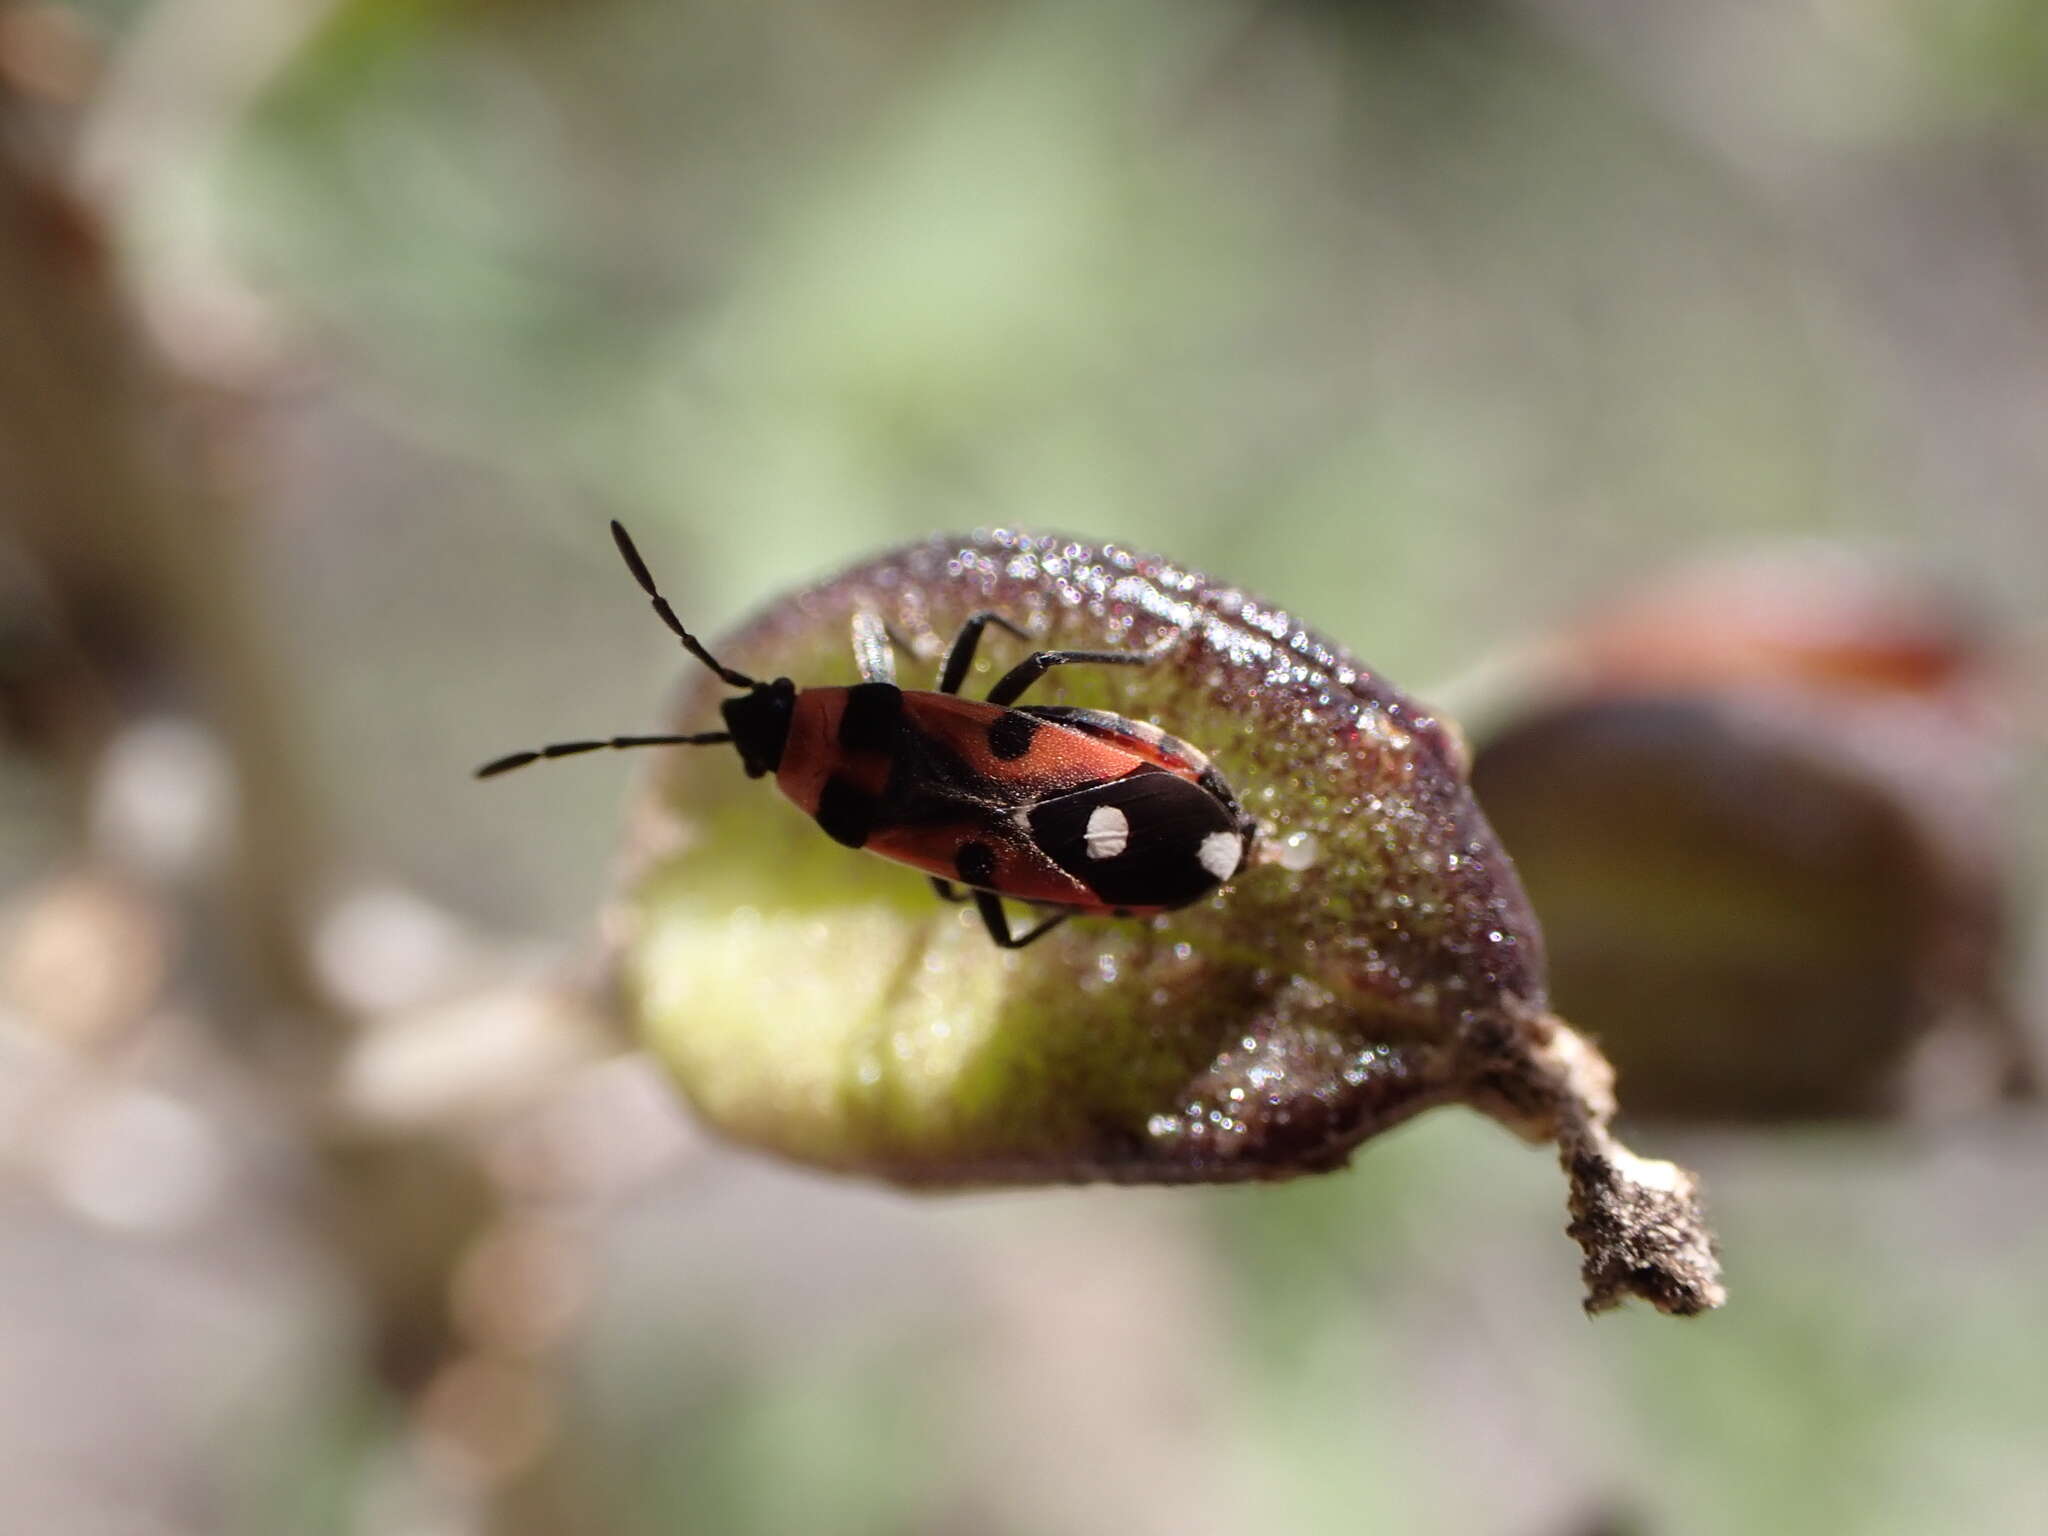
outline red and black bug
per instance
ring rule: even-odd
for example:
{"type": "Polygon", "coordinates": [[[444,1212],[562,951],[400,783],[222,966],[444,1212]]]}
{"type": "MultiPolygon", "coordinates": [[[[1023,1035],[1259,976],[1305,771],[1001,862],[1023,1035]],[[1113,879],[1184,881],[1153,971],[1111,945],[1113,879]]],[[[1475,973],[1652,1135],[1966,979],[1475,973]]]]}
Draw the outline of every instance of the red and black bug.
{"type": "Polygon", "coordinates": [[[937,691],[906,691],[895,684],[895,645],[879,619],[862,613],[853,621],[860,684],[801,689],[787,677],[761,682],[719,663],[679,622],[623,527],[611,524],[620,553],[659,617],[690,653],[741,694],[722,703],[725,731],[678,735],[626,736],[558,743],[501,757],[476,770],[487,778],[537,761],[605,749],[731,743],[750,777],[774,774],[781,791],[837,841],[925,871],[941,898],[974,901],[992,939],[1003,948],[1022,948],[1077,911],[1142,917],[1199,901],[1235,875],[1251,852],[1257,828],[1206,756],[1149,724],[1102,711],[1060,706],[1012,706],[1047,670],[1075,663],[1145,665],[1155,654],[1134,651],[1036,650],[1002,676],[982,701],[958,697],[984,632],[991,625],[1027,641],[1027,632],[994,612],[975,613],[962,624],[944,659],[937,691]],[[1021,936],[1011,934],[1002,898],[1054,910],[1021,936]]]}

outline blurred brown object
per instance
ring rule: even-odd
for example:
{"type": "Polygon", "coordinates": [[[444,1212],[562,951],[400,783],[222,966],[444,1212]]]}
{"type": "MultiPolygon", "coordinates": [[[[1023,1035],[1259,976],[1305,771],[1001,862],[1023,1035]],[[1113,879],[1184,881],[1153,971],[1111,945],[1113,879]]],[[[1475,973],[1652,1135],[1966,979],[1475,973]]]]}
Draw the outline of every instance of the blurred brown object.
{"type": "Polygon", "coordinates": [[[1919,580],[1836,549],[1808,548],[1700,565],[1657,584],[1567,632],[1518,674],[1520,703],[1480,732],[1473,787],[1518,865],[1549,938],[1554,998],[1614,1059],[1632,1113],[1674,1119],[1762,1121],[1966,1110],[2035,1090],[2034,1053],[2004,994],[2011,944],[2011,735],[1995,639],[1951,598],[1919,580]]]}
{"type": "MultiPolygon", "coordinates": [[[[234,830],[217,868],[188,871],[192,911],[223,994],[239,999],[217,1022],[255,1050],[304,1059],[291,1069],[315,1078],[344,1031],[310,974],[304,938],[324,849],[318,816],[300,768],[284,664],[261,609],[257,517],[237,494],[251,447],[253,406],[167,368],[140,325],[98,212],[69,182],[69,124],[43,101],[26,99],[0,67],[0,509],[0,726],[45,762],[66,795],[70,836],[88,843],[92,786],[120,732],[143,720],[186,723],[216,745],[232,783],[234,830]]],[[[20,26],[0,38],[0,49],[20,49],[20,26]]]]}
{"type": "Polygon", "coordinates": [[[0,8],[0,84],[31,100],[70,107],[86,99],[101,68],[100,41],[85,18],[69,6],[24,0],[0,8]]]}
{"type": "Polygon", "coordinates": [[[75,115],[66,93],[91,60],[56,12],[14,8],[0,15],[0,751],[18,752],[56,786],[49,835],[64,868],[0,910],[0,1045],[33,1062],[60,1058],[18,1095],[8,1160],[41,1176],[67,1210],[115,1231],[162,1231],[194,1222],[233,1174],[221,1164],[261,1126],[268,1163],[304,1168],[278,1218],[315,1247],[361,1308],[361,1376],[405,1414],[426,1497],[465,1511],[459,1529],[524,1529],[487,1503],[514,1474],[545,1491],[554,1411],[548,1350],[577,1314],[571,1239],[519,1243],[543,1198],[558,1220],[600,1176],[636,1167],[610,1146],[565,1172],[549,1154],[581,1149],[573,1132],[528,1131],[507,1163],[546,1195],[529,1197],[494,1165],[500,1144],[547,1115],[587,1127],[590,1108],[619,1102],[577,1071],[602,1036],[577,985],[480,983],[518,968],[423,901],[370,890],[336,901],[319,797],[301,770],[302,724],[291,653],[263,600],[265,413],[276,379],[192,369],[229,351],[165,345],[171,302],[150,311],[97,203],[74,184],[75,115]],[[184,1026],[226,1048],[207,1064],[214,1093],[185,1096],[160,1079],[184,1026]]]}

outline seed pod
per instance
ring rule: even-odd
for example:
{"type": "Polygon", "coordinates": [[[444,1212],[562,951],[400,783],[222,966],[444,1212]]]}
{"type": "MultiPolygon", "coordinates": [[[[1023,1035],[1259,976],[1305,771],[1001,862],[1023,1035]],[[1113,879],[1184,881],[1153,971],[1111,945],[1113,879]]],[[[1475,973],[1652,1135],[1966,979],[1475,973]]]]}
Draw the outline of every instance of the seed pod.
{"type": "MultiPolygon", "coordinates": [[[[710,752],[666,754],[642,811],[620,955],[626,994],[648,1040],[705,1119],[730,1138],[803,1162],[919,1186],[1084,1181],[1183,1183],[1285,1178],[1340,1167],[1360,1142],[1422,1110],[1461,1100],[1564,1150],[1593,1307],[1636,1293],[1680,1313],[1719,1304],[1718,1277],[1685,1173],[1637,1161],[1609,1139],[1606,1064],[1547,1011],[1541,938],[1513,873],[1468,791],[1458,733],[1284,612],[1161,560],[1061,540],[999,533],[912,545],[775,604],[718,649],[729,666],[810,686],[854,681],[853,628],[900,638],[902,685],[925,688],[950,635],[975,611],[992,611],[1024,627],[1032,647],[1159,651],[1149,667],[1068,667],[1048,676],[1032,701],[1098,708],[1157,725],[1208,753],[1260,826],[1254,857],[1219,893],[1161,919],[1076,918],[1024,952],[1006,952],[909,870],[835,846],[805,816],[710,752]]],[[[712,720],[717,683],[693,677],[680,719],[690,729],[712,720]]],[[[1005,640],[982,664],[1007,668],[1026,646],[1005,640]]]]}
{"type": "Polygon", "coordinates": [[[1839,552],[1809,551],[1711,563],[1677,574],[1573,628],[1521,679],[1512,708],[1485,734],[1473,781],[1547,917],[1558,1000],[1616,1061],[1632,1113],[1675,1119],[1759,1122],[1973,1107],[2030,1086],[2028,1042],[2002,995],[2011,875],[2005,798],[2009,751],[1993,647],[1942,593],[1839,552]]]}

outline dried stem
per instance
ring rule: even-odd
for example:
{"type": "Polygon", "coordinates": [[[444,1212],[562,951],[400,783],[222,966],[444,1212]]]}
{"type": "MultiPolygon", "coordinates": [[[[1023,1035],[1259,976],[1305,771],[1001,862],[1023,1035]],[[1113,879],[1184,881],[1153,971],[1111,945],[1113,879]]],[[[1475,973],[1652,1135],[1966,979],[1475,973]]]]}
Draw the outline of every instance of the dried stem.
{"type": "Polygon", "coordinates": [[[1640,1158],[1614,1137],[1609,1126],[1616,1109],[1612,1067],[1593,1045],[1552,1014],[1530,1016],[1518,1034],[1492,1037],[1481,1043],[1477,1103],[1531,1141],[1555,1141],[1569,1184],[1570,1234],[1584,1251],[1585,1308],[1590,1314],[1611,1310],[1633,1295],[1672,1315],[1689,1316],[1722,1307],[1726,1299],[1713,1237],[1704,1219],[1696,1176],[1672,1163],[1640,1158]]]}

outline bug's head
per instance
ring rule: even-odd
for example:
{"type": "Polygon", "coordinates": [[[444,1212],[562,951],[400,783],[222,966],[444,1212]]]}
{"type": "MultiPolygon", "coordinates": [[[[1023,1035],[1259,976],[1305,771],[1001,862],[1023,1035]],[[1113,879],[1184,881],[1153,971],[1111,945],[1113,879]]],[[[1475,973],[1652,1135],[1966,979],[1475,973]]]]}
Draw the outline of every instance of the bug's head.
{"type": "Polygon", "coordinates": [[[720,706],[727,730],[749,777],[760,777],[779,770],[788,737],[797,689],[789,678],[778,678],[773,681],[753,684],[747,692],[726,700],[720,706]]]}

